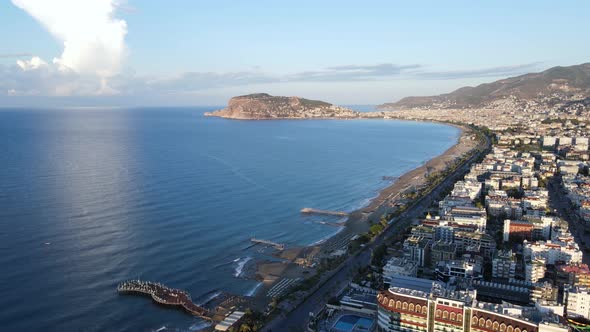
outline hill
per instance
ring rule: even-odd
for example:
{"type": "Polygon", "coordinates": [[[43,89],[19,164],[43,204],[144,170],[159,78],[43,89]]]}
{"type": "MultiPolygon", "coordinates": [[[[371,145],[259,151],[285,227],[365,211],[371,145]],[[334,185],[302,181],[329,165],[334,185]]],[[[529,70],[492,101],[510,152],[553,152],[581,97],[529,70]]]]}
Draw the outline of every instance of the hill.
{"type": "Polygon", "coordinates": [[[378,109],[389,110],[394,110],[418,108],[437,108],[441,109],[450,108],[456,109],[486,107],[509,99],[514,103],[520,103],[533,102],[541,106],[551,107],[557,104],[570,103],[583,100],[590,97],[590,62],[578,65],[563,67],[554,67],[539,73],[531,73],[479,85],[475,87],[463,87],[450,93],[436,96],[414,97],[406,97],[397,102],[380,105],[378,109]]]}
{"type": "Polygon", "coordinates": [[[334,105],[326,102],[296,97],[272,96],[265,93],[259,93],[234,97],[230,99],[227,107],[221,110],[205,114],[208,116],[215,116],[233,119],[257,120],[268,119],[300,119],[323,118],[355,118],[359,117],[359,113],[346,108],[334,105]]]}

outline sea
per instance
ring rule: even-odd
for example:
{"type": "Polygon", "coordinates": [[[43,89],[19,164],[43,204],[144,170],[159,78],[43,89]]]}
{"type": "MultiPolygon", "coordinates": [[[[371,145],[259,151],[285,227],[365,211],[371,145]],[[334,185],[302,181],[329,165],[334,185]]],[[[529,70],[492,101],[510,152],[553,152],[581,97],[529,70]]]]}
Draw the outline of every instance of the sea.
{"type": "Polygon", "coordinates": [[[242,121],[206,117],[202,114],[221,107],[195,107],[191,108],[130,108],[0,109],[0,309],[0,331],[198,331],[205,323],[180,311],[155,305],[148,298],[118,295],[116,287],[120,281],[138,278],[155,281],[188,291],[197,303],[202,303],[222,292],[250,296],[260,289],[252,274],[256,261],[268,253],[264,247],[251,245],[252,237],[283,243],[288,247],[318,243],[338,232],[340,228],[320,223],[299,213],[303,207],[343,211],[352,211],[365,205],[396,177],[420,165],[453,145],[460,134],[457,128],[440,124],[389,120],[298,120],[242,121]]]}

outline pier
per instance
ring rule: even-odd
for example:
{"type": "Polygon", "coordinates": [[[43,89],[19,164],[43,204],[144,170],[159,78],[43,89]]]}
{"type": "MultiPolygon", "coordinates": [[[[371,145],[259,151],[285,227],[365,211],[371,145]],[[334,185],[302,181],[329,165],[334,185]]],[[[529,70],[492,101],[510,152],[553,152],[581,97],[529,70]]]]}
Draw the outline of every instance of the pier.
{"type": "Polygon", "coordinates": [[[251,242],[269,245],[274,247],[278,250],[283,250],[285,249],[285,245],[283,244],[261,239],[251,238],[251,242]]]}
{"type": "Polygon", "coordinates": [[[347,212],[339,211],[322,210],[318,209],[308,208],[304,208],[299,211],[303,214],[309,214],[328,215],[344,217],[345,217],[349,215],[347,212]]]}
{"type": "Polygon", "coordinates": [[[132,293],[149,296],[156,302],[163,305],[176,306],[183,308],[186,312],[203,319],[211,321],[213,314],[206,309],[199,306],[193,302],[189,294],[185,290],[174,289],[158,283],[138,280],[130,280],[120,283],[117,287],[117,291],[123,294],[128,293],[132,293]]]}

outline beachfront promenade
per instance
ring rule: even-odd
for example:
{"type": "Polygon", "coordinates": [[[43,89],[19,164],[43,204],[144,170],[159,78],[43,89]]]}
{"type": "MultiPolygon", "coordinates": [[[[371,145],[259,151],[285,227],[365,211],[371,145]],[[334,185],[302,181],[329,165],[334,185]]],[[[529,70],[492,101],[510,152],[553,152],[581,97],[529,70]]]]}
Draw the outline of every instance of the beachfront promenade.
{"type": "Polygon", "coordinates": [[[158,283],[138,280],[131,280],[120,283],[117,288],[117,291],[122,294],[129,293],[144,295],[149,295],[156,302],[163,305],[178,306],[182,308],[186,311],[191,314],[207,320],[212,320],[212,313],[205,309],[193,303],[189,294],[182,290],[170,288],[164,285],[158,283]]]}
{"type": "Polygon", "coordinates": [[[332,271],[318,282],[318,287],[311,290],[302,302],[298,304],[287,313],[276,317],[265,325],[262,331],[266,332],[275,331],[305,331],[311,314],[315,315],[322,309],[329,298],[338,294],[350,282],[350,278],[358,269],[370,265],[373,249],[383,244],[391,237],[403,230],[408,225],[400,221],[421,217],[426,208],[432,203],[434,197],[438,197],[449,187],[464,176],[469,170],[471,164],[486,153],[491,147],[491,140],[486,136],[486,142],[480,145],[472,156],[460,165],[433,189],[417,201],[399,216],[393,219],[386,229],[359,251],[345,260],[336,270],[332,271]]]}

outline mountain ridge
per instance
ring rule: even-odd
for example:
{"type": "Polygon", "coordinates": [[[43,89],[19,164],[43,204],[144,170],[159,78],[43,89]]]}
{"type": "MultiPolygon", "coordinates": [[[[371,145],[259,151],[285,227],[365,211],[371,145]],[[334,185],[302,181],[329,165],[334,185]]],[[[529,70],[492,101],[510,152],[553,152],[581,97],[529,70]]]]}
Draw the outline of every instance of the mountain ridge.
{"type": "Polygon", "coordinates": [[[538,73],[530,73],[478,85],[474,87],[470,86],[462,87],[449,93],[432,96],[418,96],[406,97],[396,102],[379,105],[377,109],[386,110],[399,110],[417,108],[421,109],[428,108],[469,108],[493,106],[496,102],[510,98],[514,99],[514,103],[530,101],[536,102],[540,105],[550,106],[555,103],[562,101],[571,101],[581,100],[590,97],[590,62],[577,65],[569,66],[557,66],[538,73]]]}

